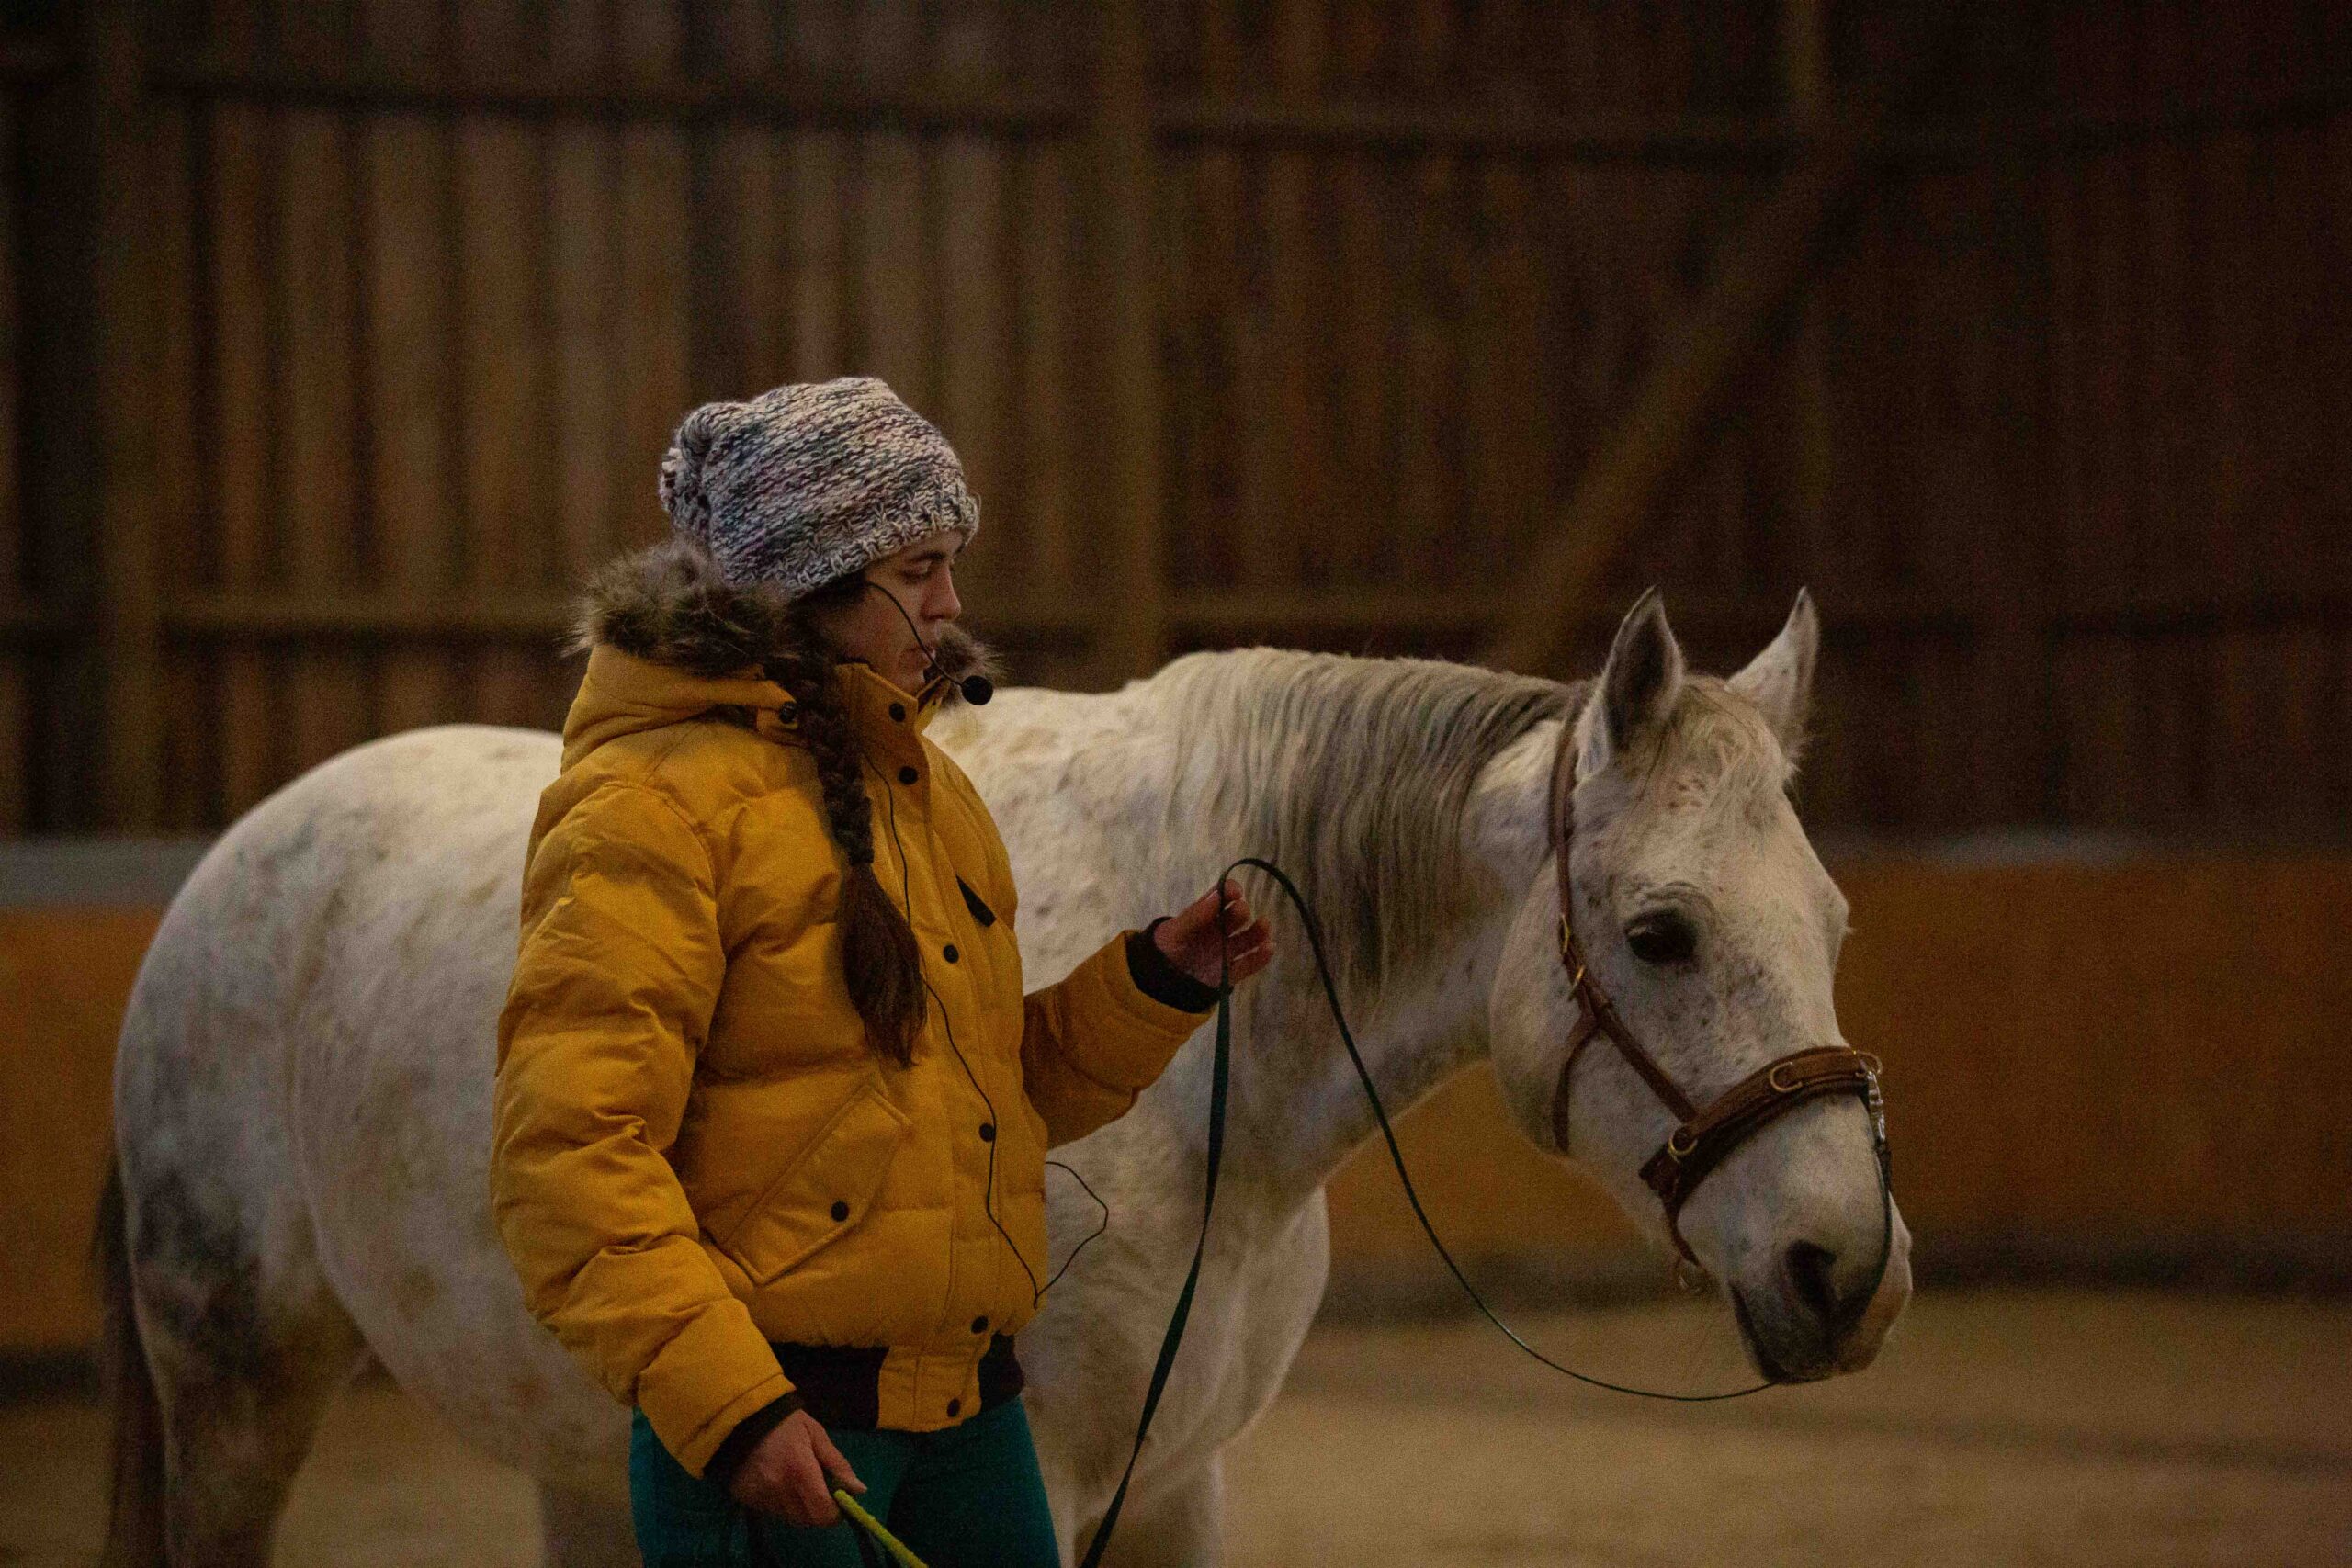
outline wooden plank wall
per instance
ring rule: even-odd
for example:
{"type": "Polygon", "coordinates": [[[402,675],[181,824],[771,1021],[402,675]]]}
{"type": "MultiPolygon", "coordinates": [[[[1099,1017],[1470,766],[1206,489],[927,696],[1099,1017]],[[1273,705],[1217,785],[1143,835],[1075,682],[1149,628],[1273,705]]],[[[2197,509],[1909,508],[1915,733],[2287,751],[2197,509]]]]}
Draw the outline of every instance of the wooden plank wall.
{"type": "MultiPolygon", "coordinates": [[[[1793,149],[1885,62],[1874,7],[1804,0],[1504,7],[1419,0],[1041,6],[1007,0],[560,0],[93,1],[140,21],[135,175],[156,295],[131,407],[153,406],[153,481],[110,494],[90,538],[151,540],[152,595],[27,561],[96,559],[74,506],[20,510],[17,486],[65,436],[10,422],[87,373],[39,342],[53,270],[20,218],[39,193],[16,108],[79,44],[61,35],[2,60],[0,548],[0,831],[217,829],[301,769],[372,735],[450,719],[557,725],[578,671],[554,652],[581,574],[662,526],[652,478],[672,425],[695,401],[854,369],[884,375],[956,441],[985,508],[967,598],[1025,680],[1102,686],[1186,649],[1266,640],[1378,653],[1473,654],[1514,611],[1513,569],[1556,529],[1576,478],[1793,149]],[[77,633],[99,602],[156,617],[153,723],[77,633]],[[52,673],[42,635],[80,652],[52,673]]],[[[2204,8],[2014,2],[1969,8],[1851,215],[1595,602],[1557,607],[1588,669],[1626,601],[1656,581],[1702,665],[1745,659],[1809,582],[1830,627],[1807,808],[1823,827],[1935,833],[2022,824],[2334,841],[2352,807],[2352,446],[2332,436],[2352,249],[2352,18],[2319,0],[2204,8]]]]}
{"type": "Polygon", "coordinates": [[[206,437],[176,451],[198,541],[178,606],[165,828],[225,822],[302,769],[376,734],[454,719],[557,726],[578,672],[556,654],[574,587],[596,564],[662,526],[653,478],[674,423],[695,400],[857,370],[878,373],[953,431],[991,525],[969,592],[1026,593],[1026,560],[1076,581],[1071,496],[1083,491],[1064,412],[1085,395],[1067,322],[1073,241],[1067,148],[1000,130],[897,124],[888,111],[705,114],[692,95],[788,76],[917,101],[916,82],[970,94],[1016,75],[1042,103],[1070,91],[1068,30],[1023,10],[922,19],[913,6],[633,6],[366,2],[345,11],[223,1],[189,23],[157,73],[204,204],[165,220],[193,228],[203,260],[178,281],[206,342],[192,372],[206,437]]]}
{"type": "Polygon", "coordinates": [[[74,344],[58,325],[73,315],[68,291],[78,234],[69,226],[42,220],[62,209],[60,171],[72,164],[74,117],[66,69],[71,53],[57,20],[11,14],[0,19],[0,836],[20,836],[51,817],[58,770],[38,695],[53,689],[60,624],[43,592],[61,575],[57,552],[32,525],[62,487],[27,459],[52,434],[62,434],[63,410],[46,407],[40,390],[62,378],[74,344]]]}

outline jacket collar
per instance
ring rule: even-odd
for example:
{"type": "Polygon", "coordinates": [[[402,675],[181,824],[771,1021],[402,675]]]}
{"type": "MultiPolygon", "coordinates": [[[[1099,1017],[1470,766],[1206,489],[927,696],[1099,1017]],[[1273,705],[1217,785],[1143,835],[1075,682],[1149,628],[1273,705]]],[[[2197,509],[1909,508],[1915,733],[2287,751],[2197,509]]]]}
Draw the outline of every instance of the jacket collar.
{"type": "MultiPolygon", "coordinates": [[[[789,600],[771,585],[726,583],[706,546],[674,533],[660,542],[611,561],[591,579],[566,651],[588,653],[587,671],[565,720],[563,764],[567,769],[607,739],[700,716],[716,707],[749,708],[760,734],[795,745],[794,694],[764,674],[761,662],[784,644],[789,600]]],[[[963,699],[957,683],[965,674],[992,670],[990,653],[967,633],[951,626],[938,641],[940,674],[918,693],[909,693],[859,660],[835,665],[836,688],[862,740],[887,755],[921,750],[918,737],[940,709],[963,699]]]]}
{"type": "MultiPolygon", "coordinates": [[[[919,738],[938,712],[959,695],[954,684],[943,677],[931,681],[918,693],[910,693],[875,671],[862,660],[840,661],[833,666],[835,698],[846,706],[854,728],[870,757],[886,758],[899,765],[921,762],[922,748],[919,738]]],[[[755,729],[786,745],[804,745],[797,734],[794,702],[788,699],[775,711],[755,711],[755,729]]]]}

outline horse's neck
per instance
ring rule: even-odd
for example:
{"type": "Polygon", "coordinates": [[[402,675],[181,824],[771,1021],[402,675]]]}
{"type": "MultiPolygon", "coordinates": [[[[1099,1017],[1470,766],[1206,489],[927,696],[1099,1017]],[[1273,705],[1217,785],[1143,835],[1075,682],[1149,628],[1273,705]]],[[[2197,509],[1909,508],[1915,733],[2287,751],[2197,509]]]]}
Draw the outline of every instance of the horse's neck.
{"type": "MultiPolygon", "coordinates": [[[[1544,825],[1548,764],[1558,727],[1546,724],[1505,750],[1483,773],[1464,816],[1464,889],[1429,889],[1453,916],[1409,975],[1379,976],[1373,1003],[1348,1022],[1391,1121],[1464,1066],[1487,1054],[1488,1004],[1508,930],[1546,853],[1544,825]]],[[[1302,941],[1282,966],[1282,986],[1245,986],[1237,996],[1226,1179],[1250,1191],[1274,1219],[1310,1199],[1355,1151],[1377,1134],[1378,1125],[1302,941]]],[[[1206,1105],[1211,1054],[1196,1049],[1182,1056],[1170,1074],[1182,1085],[1173,1101],[1189,1109],[1206,1105]]],[[[1283,897],[1270,886],[1257,896],[1270,901],[1283,897]]]]}

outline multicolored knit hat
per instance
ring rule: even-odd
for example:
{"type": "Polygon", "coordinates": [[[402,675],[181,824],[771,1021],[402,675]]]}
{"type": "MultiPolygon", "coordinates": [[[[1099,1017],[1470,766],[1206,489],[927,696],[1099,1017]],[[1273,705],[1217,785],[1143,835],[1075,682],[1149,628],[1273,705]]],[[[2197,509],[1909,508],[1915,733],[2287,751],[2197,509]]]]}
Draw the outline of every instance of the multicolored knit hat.
{"type": "Polygon", "coordinates": [[[968,540],[978,526],[978,505],[967,490],[960,460],[940,432],[876,378],[855,377],[777,387],[747,401],[715,401],[696,407],[681,422],[662,464],[659,492],[674,529],[707,546],[729,582],[774,584],[793,598],[855,571],[936,531],[954,527],[968,540]]]}

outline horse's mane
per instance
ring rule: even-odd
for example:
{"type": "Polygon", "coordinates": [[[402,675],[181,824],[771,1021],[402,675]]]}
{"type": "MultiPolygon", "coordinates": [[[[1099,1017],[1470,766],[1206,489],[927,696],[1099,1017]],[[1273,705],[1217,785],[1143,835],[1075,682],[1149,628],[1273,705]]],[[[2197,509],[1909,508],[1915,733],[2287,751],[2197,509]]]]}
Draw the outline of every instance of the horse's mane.
{"type": "MultiPolygon", "coordinates": [[[[1262,648],[1180,658],[1156,678],[1171,685],[1179,748],[1175,777],[1191,782],[1171,799],[1168,829],[1173,839],[1236,844],[1284,868],[1316,907],[1341,994],[1359,998],[1372,979],[1429,954],[1460,886],[1461,818],[1475,779],[1487,763],[1544,720],[1566,717],[1585,688],[1430,660],[1359,658],[1262,648]]],[[[1286,902],[1269,889],[1255,898],[1260,907],[1286,902]]]]}

